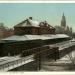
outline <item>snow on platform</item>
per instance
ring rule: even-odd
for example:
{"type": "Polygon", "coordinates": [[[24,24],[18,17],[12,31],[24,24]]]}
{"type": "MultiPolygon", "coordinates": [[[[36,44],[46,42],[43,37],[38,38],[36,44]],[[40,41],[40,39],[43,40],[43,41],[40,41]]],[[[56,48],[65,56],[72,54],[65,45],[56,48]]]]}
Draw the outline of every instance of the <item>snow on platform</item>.
{"type": "Polygon", "coordinates": [[[5,56],[7,57],[1,57],[0,60],[0,65],[10,62],[17,60],[19,60],[21,58],[17,56],[12,56],[14,57],[10,56],[11,57],[5,56]]]}

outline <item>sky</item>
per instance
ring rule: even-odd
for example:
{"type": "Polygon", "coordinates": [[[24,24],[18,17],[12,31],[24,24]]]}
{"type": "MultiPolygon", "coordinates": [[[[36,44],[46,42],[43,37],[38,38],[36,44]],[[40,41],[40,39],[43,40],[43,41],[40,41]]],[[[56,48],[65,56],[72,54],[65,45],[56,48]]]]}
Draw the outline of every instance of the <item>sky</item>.
{"type": "Polygon", "coordinates": [[[34,20],[41,21],[46,21],[44,20],[48,21],[49,24],[53,26],[58,25],[60,25],[62,16],[64,12],[66,19],[67,25],[73,28],[74,33],[75,31],[75,3],[0,3],[0,23],[4,23],[4,25],[10,28],[11,28],[15,25],[19,23],[29,17],[32,16],[34,20]]]}

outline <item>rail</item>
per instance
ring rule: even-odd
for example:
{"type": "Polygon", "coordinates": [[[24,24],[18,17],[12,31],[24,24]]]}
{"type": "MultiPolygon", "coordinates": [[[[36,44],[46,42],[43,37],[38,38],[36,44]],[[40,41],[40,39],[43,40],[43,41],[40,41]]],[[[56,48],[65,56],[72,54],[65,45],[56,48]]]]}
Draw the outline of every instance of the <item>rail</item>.
{"type": "Polygon", "coordinates": [[[63,48],[67,48],[71,46],[75,45],[75,42],[67,41],[66,42],[58,43],[50,45],[52,47],[59,47],[59,51],[65,49],[63,48]]]}
{"type": "Polygon", "coordinates": [[[33,56],[34,55],[30,55],[30,56],[20,58],[20,59],[13,61],[0,65],[0,71],[7,71],[15,68],[23,65],[30,62],[34,61],[33,56]]]}

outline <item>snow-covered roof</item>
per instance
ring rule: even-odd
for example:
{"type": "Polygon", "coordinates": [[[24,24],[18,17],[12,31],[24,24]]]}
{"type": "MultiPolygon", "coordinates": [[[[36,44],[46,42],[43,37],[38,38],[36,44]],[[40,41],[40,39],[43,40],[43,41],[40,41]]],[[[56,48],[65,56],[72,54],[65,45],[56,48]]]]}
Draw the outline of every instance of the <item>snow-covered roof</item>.
{"type": "Polygon", "coordinates": [[[28,19],[25,20],[15,26],[16,27],[29,27],[34,26],[35,27],[39,27],[39,24],[40,22],[34,20],[28,19]]]}
{"type": "MultiPolygon", "coordinates": [[[[31,35],[24,35],[22,36],[14,35],[7,38],[1,40],[6,40],[15,41],[13,40],[18,41],[23,41],[30,40],[34,38],[35,40],[35,38],[30,36],[31,35]]],[[[37,39],[38,38],[36,38],[36,39],[37,39]]]]}
{"type": "Polygon", "coordinates": [[[14,35],[10,37],[3,39],[2,40],[17,41],[21,41],[34,40],[40,40],[38,39],[42,40],[53,39],[62,38],[66,38],[70,37],[64,34],[57,34],[55,35],[24,35],[22,36],[14,35]]]}
{"type": "Polygon", "coordinates": [[[56,34],[54,35],[44,35],[42,36],[49,37],[51,39],[62,38],[68,38],[69,36],[65,34],[56,34]]]}
{"type": "Polygon", "coordinates": [[[30,22],[32,26],[39,27],[39,24],[40,22],[34,20],[30,20],[29,18],[29,22],[30,22]]]}

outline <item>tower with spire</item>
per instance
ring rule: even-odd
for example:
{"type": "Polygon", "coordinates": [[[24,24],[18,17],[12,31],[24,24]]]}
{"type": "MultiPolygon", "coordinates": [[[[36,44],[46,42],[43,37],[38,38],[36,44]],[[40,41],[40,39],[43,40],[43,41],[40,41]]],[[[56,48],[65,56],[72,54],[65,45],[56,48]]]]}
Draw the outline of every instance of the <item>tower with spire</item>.
{"type": "Polygon", "coordinates": [[[61,22],[61,26],[63,27],[66,27],[66,19],[64,13],[63,14],[61,22]]]}

